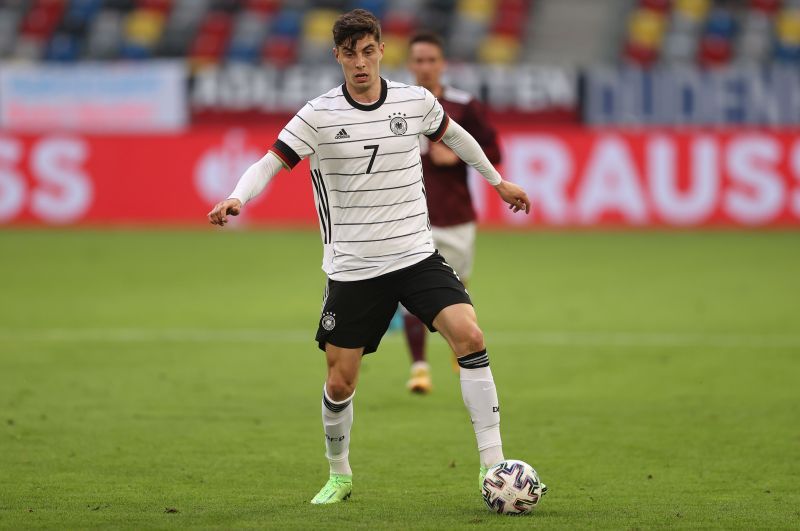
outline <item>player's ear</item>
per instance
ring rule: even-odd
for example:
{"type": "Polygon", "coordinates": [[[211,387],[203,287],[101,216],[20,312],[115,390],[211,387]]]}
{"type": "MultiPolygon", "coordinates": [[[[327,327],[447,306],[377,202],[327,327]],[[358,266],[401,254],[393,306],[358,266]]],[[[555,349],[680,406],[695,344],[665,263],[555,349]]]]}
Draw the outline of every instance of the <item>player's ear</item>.
{"type": "Polygon", "coordinates": [[[334,46],[332,50],[334,56],[337,61],[337,63],[341,64],[340,60],[339,59],[339,52],[338,47],[334,46]]]}

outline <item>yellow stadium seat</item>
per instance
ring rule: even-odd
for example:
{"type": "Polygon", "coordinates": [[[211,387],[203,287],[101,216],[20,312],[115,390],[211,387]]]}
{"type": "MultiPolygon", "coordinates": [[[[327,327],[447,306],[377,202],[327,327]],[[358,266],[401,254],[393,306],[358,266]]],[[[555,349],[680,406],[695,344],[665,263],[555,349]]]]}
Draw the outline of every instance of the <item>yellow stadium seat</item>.
{"type": "Polygon", "coordinates": [[[162,33],[165,20],[162,12],[154,10],[136,10],[129,14],[125,22],[124,32],[127,40],[132,43],[139,44],[145,46],[152,46],[157,42],[162,33]]]}
{"type": "Polygon", "coordinates": [[[630,42],[642,47],[651,49],[655,49],[660,47],[666,25],[665,17],[660,13],[650,10],[644,9],[640,9],[633,12],[630,17],[628,25],[630,42]]]}
{"type": "Polygon", "coordinates": [[[400,36],[389,34],[391,35],[384,35],[383,39],[385,43],[384,58],[383,56],[382,64],[388,67],[393,68],[401,67],[405,64],[407,57],[408,39],[400,36]]]}
{"type": "Polygon", "coordinates": [[[710,8],[710,0],[675,0],[675,11],[691,21],[699,22],[705,19],[710,8]]]}
{"type": "Polygon", "coordinates": [[[496,9],[496,4],[494,0],[459,0],[457,8],[457,11],[466,16],[477,21],[490,21],[494,16],[496,9]]]}
{"type": "Polygon", "coordinates": [[[520,44],[516,38],[502,35],[489,35],[484,39],[479,48],[478,53],[479,60],[484,63],[491,64],[510,64],[516,62],[519,54],[520,44]]]}
{"type": "Polygon", "coordinates": [[[800,45],[800,10],[795,9],[793,10],[787,9],[780,13],[777,18],[775,27],[778,38],[783,44],[793,46],[800,45]]]}
{"type": "Polygon", "coordinates": [[[329,44],[332,38],[331,29],[339,15],[337,11],[326,9],[311,9],[306,13],[303,23],[303,38],[315,44],[329,44]]]}

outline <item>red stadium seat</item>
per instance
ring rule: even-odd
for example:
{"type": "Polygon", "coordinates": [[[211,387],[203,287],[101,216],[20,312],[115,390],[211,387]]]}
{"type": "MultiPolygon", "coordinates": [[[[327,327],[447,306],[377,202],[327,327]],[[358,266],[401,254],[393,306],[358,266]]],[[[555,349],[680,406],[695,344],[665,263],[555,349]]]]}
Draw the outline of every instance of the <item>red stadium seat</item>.
{"type": "Polygon", "coordinates": [[[44,39],[49,39],[61,20],[67,4],[62,0],[38,0],[28,12],[22,22],[20,32],[23,36],[44,39]]]}
{"type": "Polygon", "coordinates": [[[245,9],[249,11],[253,11],[266,14],[272,14],[280,9],[281,1],[279,0],[247,0],[245,4],[245,9]]]}
{"type": "Polygon", "coordinates": [[[714,67],[726,65],[730,62],[733,54],[733,49],[730,40],[712,35],[707,35],[701,40],[699,50],[699,55],[698,59],[701,65],[707,67],[714,67]]]}
{"type": "Polygon", "coordinates": [[[662,13],[665,13],[671,10],[671,0],[639,0],[639,7],[662,13]]]}
{"type": "Polygon", "coordinates": [[[163,13],[169,12],[172,7],[173,0],[137,0],[137,7],[144,10],[157,11],[163,13]]]}
{"type": "Polygon", "coordinates": [[[190,55],[193,61],[198,62],[217,62],[223,55],[227,47],[232,27],[232,20],[229,14],[221,12],[212,12],[207,15],[200,28],[191,48],[190,55]]]}
{"type": "Polygon", "coordinates": [[[781,2],[780,0],[750,0],[750,8],[753,10],[763,12],[767,14],[773,14],[780,8],[781,2]]]}
{"type": "Polygon", "coordinates": [[[624,57],[627,62],[641,67],[648,68],[655,64],[659,57],[658,50],[654,48],[640,45],[629,41],[626,44],[624,50],[624,57]]]}
{"type": "Polygon", "coordinates": [[[276,36],[268,39],[264,46],[262,53],[262,57],[264,61],[278,67],[283,67],[291,65],[296,61],[297,53],[297,44],[296,40],[289,37],[276,36]]]}

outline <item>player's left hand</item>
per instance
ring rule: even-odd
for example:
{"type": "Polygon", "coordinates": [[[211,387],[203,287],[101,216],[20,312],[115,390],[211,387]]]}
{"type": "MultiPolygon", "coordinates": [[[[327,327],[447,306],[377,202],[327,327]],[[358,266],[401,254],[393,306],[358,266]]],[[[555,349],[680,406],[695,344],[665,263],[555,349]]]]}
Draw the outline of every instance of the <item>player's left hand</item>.
{"type": "Polygon", "coordinates": [[[531,205],[530,201],[527,195],[521,187],[513,183],[504,180],[499,184],[495,186],[495,188],[503,200],[509,204],[509,209],[513,210],[514,213],[524,210],[526,214],[529,214],[531,205]]]}
{"type": "Polygon", "coordinates": [[[242,204],[240,200],[231,198],[217,203],[207,216],[211,224],[223,226],[228,222],[227,215],[238,216],[242,208],[242,204]]]}

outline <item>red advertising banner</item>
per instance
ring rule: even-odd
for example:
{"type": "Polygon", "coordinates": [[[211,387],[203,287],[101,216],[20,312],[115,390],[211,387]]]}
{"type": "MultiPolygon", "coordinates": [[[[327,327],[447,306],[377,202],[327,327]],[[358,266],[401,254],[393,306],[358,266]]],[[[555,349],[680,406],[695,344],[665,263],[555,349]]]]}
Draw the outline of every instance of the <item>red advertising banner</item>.
{"type": "MultiPolygon", "coordinates": [[[[699,131],[642,130],[636,131],[593,130],[576,127],[534,131],[514,123],[500,129],[504,154],[503,176],[524,186],[534,204],[531,216],[513,215],[506,210],[492,189],[475,176],[472,181],[476,206],[485,225],[526,227],[637,226],[800,226],[800,132],[773,132],[757,130],[699,131]]],[[[185,133],[170,135],[99,136],[67,134],[39,135],[0,135],[0,224],[43,225],[202,224],[211,205],[228,194],[245,168],[264,154],[283,124],[277,122],[246,129],[195,128],[185,133]]],[[[307,162],[290,172],[282,172],[236,222],[240,224],[316,225],[307,162]]]]}

